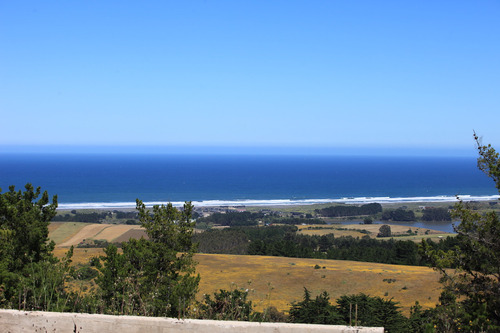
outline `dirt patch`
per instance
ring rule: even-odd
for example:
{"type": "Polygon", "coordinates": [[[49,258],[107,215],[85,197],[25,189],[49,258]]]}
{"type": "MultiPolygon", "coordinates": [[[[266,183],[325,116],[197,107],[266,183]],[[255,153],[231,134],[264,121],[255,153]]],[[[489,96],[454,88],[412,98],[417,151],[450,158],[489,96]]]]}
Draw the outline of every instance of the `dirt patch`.
{"type": "Polygon", "coordinates": [[[75,246],[77,245],[85,239],[92,238],[93,238],[104,229],[109,227],[112,225],[106,224],[91,224],[86,226],[79,231],[74,235],[66,241],[58,245],[58,246],[62,247],[66,247],[75,246]]]}
{"type": "Polygon", "coordinates": [[[127,241],[132,238],[135,239],[139,239],[143,236],[146,240],[148,237],[144,229],[140,228],[136,228],[138,229],[133,229],[129,230],[113,240],[113,242],[122,242],[127,241]]]}
{"type": "Polygon", "coordinates": [[[109,242],[114,242],[118,238],[128,231],[136,229],[140,229],[140,227],[136,225],[110,225],[110,226],[102,230],[92,238],[94,239],[98,239],[105,240],[109,242]]]}
{"type": "Polygon", "coordinates": [[[85,223],[75,222],[55,222],[49,224],[49,238],[55,242],[56,244],[60,244],[67,241],[76,234],[82,229],[90,224],[85,223]]]}

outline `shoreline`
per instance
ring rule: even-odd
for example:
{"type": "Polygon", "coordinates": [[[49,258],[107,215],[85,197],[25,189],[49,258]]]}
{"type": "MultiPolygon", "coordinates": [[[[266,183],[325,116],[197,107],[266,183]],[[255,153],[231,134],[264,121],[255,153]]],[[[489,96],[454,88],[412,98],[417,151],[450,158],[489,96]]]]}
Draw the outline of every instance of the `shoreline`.
{"type": "MultiPolygon", "coordinates": [[[[422,203],[454,203],[458,202],[457,196],[437,196],[425,197],[422,196],[418,197],[366,197],[330,199],[280,199],[260,200],[256,199],[236,200],[215,200],[191,201],[195,207],[222,207],[226,206],[231,207],[281,207],[306,206],[324,204],[366,204],[370,203],[391,204],[422,203]]],[[[135,209],[136,205],[135,202],[88,202],[84,203],[59,203],[57,210],[87,209],[114,209],[118,210],[123,209],[135,209]]],[[[458,197],[464,201],[499,201],[500,195],[483,195],[479,196],[473,195],[462,195],[458,197]]],[[[144,201],[147,207],[169,203],[169,201],[144,201]]],[[[172,204],[176,207],[180,207],[185,203],[180,201],[173,201],[172,204]]]]}

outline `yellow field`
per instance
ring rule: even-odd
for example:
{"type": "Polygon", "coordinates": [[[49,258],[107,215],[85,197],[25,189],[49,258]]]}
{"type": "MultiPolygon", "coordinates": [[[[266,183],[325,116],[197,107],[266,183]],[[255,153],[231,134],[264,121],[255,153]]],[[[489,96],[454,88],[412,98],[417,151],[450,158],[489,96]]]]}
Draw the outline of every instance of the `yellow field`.
{"type": "Polygon", "coordinates": [[[63,237],[53,237],[60,229],[64,229],[66,225],[63,225],[53,231],[53,233],[49,233],[49,237],[54,240],[59,247],[66,247],[75,246],[84,240],[89,239],[98,240],[96,239],[112,242],[124,234],[132,230],[142,230],[142,228],[136,225],[124,225],[102,224],[74,223],[69,222],[68,225],[75,225],[73,229],[64,233],[65,237],[63,241],[55,240],[63,237]],[[69,232],[73,232],[72,236],[69,232]]]}
{"type": "Polygon", "coordinates": [[[418,300],[420,304],[427,307],[434,306],[437,302],[441,289],[439,282],[439,274],[426,267],[405,266],[345,261],[256,256],[216,255],[200,254],[195,257],[199,263],[197,269],[201,276],[200,293],[211,293],[221,288],[226,289],[234,287],[249,289],[251,298],[259,310],[272,304],[281,310],[288,310],[292,301],[301,301],[304,291],[303,287],[307,288],[315,295],[324,290],[328,292],[332,299],[348,294],[364,293],[373,296],[392,298],[400,304],[404,312],[408,314],[411,306],[418,300]],[[321,269],[314,269],[315,265],[319,265],[321,269]],[[396,282],[388,283],[389,278],[396,282]]]}
{"type": "MultiPolygon", "coordinates": [[[[220,289],[243,288],[249,290],[249,296],[258,311],[270,305],[276,306],[280,310],[288,310],[292,301],[301,301],[305,286],[315,295],[323,291],[328,291],[332,300],[347,294],[356,294],[362,292],[371,296],[378,296],[399,302],[404,314],[409,314],[409,309],[417,301],[426,308],[436,305],[441,289],[438,273],[426,267],[421,267],[345,261],[258,256],[248,256],[205,254],[197,254],[194,259],[198,262],[197,270],[201,277],[200,290],[197,298],[202,300],[203,294],[210,294],[220,289]],[[320,268],[314,269],[317,264],[320,268]]],[[[125,233],[138,227],[124,228],[112,228],[108,225],[93,225],[101,228],[78,229],[72,238],[67,236],[65,242],[56,247],[55,255],[61,258],[68,249],[60,245],[75,242],[88,234],[90,229],[99,240],[104,235],[109,240],[116,239],[125,233]]],[[[93,248],[74,248],[73,264],[87,263],[91,257],[102,255],[104,250],[93,248]]],[[[51,235],[59,230],[62,226],[52,229],[51,235]]]]}
{"type": "MultiPolygon", "coordinates": [[[[347,261],[287,258],[279,257],[223,255],[211,254],[197,254],[194,259],[198,262],[197,271],[201,277],[200,289],[198,295],[198,299],[202,300],[203,294],[211,294],[220,289],[243,288],[249,290],[249,297],[254,303],[256,310],[261,310],[267,306],[274,305],[280,310],[288,310],[292,301],[301,301],[305,286],[315,295],[323,291],[327,291],[333,300],[343,295],[350,294],[356,294],[362,292],[371,296],[379,296],[387,299],[392,298],[399,303],[404,313],[409,315],[409,309],[417,300],[425,307],[431,307],[437,303],[441,288],[439,281],[439,274],[428,268],[424,267],[393,265],[347,261]],[[320,265],[321,269],[314,269],[316,265],[320,265]],[[388,283],[389,279],[394,282],[388,283]]],[[[92,257],[102,255],[104,250],[92,248],[87,249],[75,248],[73,260],[74,264],[85,263],[92,257]]],[[[64,248],[56,248],[55,254],[60,257],[68,250],[64,248]]]]}
{"type": "Polygon", "coordinates": [[[73,236],[77,233],[83,228],[88,225],[87,223],[71,222],[53,222],[49,224],[49,236],[56,244],[60,244],[67,240],[68,238],[73,236]]]}

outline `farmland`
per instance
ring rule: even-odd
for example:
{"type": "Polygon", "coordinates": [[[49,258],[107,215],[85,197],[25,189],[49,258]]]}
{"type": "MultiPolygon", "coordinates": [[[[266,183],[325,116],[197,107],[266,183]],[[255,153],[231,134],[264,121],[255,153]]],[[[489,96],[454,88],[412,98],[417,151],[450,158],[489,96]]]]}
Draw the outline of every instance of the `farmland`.
{"type": "MultiPolygon", "coordinates": [[[[332,299],[347,294],[365,293],[372,296],[391,298],[400,303],[404,313],[408,314],[411,307],[417,299],[422,306],[435,306],[440,293],[439,274],[426,267],[394,265],[346,261],[257,256],[246,256],[211,254],[197,254],[194,259],[198,262],[197,270],[201,277],[200,289],[197,297],[222,289],[241,288],[249,290],[249,297],[254,303],[258,311],[270,305],[276,306],[280,310],[288,310],[292,302],[301,300],[305,286],[315,295],[324,290],[330,294],[332,299]]],[[[136,225],[84,224],[69,222],[50,226],[50,236],[57,244],[55,254],[60,257],[66,252],[68,247],[89,239],[102,239],[110,242],[121,241],[130,236],[138,237],[142,236],[142,230],[136,225]]],[[[92,257],[102,254],[102,248],[75,248],[73,264],[84,264],[92,257]]]]}

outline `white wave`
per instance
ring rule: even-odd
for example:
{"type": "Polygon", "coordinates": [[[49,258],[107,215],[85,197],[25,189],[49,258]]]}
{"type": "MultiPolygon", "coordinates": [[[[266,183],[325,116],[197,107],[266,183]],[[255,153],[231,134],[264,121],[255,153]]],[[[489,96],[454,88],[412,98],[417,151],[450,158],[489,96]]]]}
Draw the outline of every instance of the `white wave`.
{"type": "MultiPolygon", "coordinates": [[[[427,202],[457,202],[457,196],[438,196],[424,197],[356,197],[332,199],[284,199],[262,200],[255,199],[235,200],[216,200],[194,201],[192,202],[195,207],[232,206],[279,206],[306,205],[330,203],[360,204],[373,203],[404,203],[427,202]]],[[[96,202],[92,203],[60,203],[58,209],[62,210],[73,209],[129,209],[137,207],[135,202],[96,202]]],[[[464,201],[487,201],[498,200],[500,196],[496,195],[472,196],[474,195],[462,195],[458,197],[464,201]]],[[[149,202],[144,202],[147,207],[151,207],[154,205],[168,204],[168,201],[151,201],[149,202]]],[[[171,203],[177,207],[183,206],[184,202],[177,201],[171,203]]]]}

